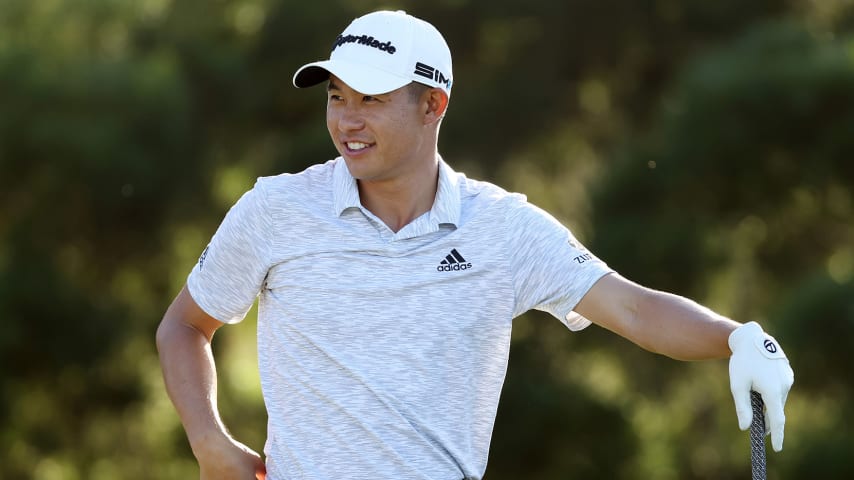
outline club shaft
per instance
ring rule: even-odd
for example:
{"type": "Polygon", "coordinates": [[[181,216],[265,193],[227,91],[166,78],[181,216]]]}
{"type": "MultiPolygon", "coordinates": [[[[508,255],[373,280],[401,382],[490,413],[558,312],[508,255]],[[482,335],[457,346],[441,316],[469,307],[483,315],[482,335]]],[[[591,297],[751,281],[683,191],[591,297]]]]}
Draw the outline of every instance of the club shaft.
{"type": "Polygon", "coordinates": [[[766,461],[765,438],[765,427],[763,401],[760,394],[751,390],[751,401],[753,413],[750,431],[752,480],[766,480],[766,461]]]}

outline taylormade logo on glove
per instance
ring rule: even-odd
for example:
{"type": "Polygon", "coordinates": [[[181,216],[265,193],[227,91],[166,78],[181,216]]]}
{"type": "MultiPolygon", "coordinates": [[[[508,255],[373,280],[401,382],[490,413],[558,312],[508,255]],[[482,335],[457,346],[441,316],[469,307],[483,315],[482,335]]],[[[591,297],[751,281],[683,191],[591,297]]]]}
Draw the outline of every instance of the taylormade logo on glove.
{"type": "Polygon", "coordinates": [[[765,404],[765,418],[766,432],[770,432],[773,450],[778,452],[782,450],[784,435],[785,416],[783,408],[794,379],[794,375],[787,358],[781,347],[774,338],[764,332],[757,322],[749,322],[733,331],[727,341],[732,352],[729,365],[731,390],[735,403],[740,429],[745,431],[751,426],[752,412],[750,394],[751,389],[760,393],[765,404]]]}

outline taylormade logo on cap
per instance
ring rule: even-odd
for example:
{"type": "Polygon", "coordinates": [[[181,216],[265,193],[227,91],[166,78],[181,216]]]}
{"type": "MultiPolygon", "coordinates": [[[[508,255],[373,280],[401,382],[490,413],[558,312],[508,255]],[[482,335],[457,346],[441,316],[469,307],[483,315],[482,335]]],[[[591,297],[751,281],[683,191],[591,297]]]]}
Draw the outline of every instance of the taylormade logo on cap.
{"type": "Polygon", "coordinates": [[[294,74],[293,84],[300,88],[312,86],[327,81],[331,73],[356,91],[370,95],[386,93],[404,86],[413,81],[444,90],[449,95],[453,84],[451,54],[445,40],[435,27],[424,21],[400,11],[378,11],[355,19],[334,41],[329,59],[304,65],[294,74]]]}
{"type": "Polygon", "coordinates": [[[356,36],[350,35],[345,36],[339,35],[333,45],[332,50],[333,51],[338,47],[344,44],[356,42],[361,45],[365,45],[373,48],[377,48],[390,54],[394,54],[396,52],[396,48],[389,42],[382,43],[374,38],[367,35],[356,36]]]}

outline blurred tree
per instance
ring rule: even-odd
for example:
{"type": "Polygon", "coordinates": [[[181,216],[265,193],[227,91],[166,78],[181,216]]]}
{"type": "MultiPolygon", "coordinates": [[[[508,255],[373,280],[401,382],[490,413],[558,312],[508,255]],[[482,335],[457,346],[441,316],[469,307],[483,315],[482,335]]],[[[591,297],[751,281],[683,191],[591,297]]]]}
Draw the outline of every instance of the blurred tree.
{"type": "MultiPolygon", "coordinates": [[[[795,395],[833,397],[833,402],[850,403],[854,386],[838,366],[851,364],[844,346],[854,343],[854,249],[854,210],[852,202],[854,139],[854,58],[850,55],[854,37],[817,34],[793,22],[773,22],[751,30],[729,46],[692,60],[675,84],[647,135],[629,145],[599,186],[595,201],[593,249],[619,270],[642,283],[713,302],[722,311],[741,320],[762,319],[787,347],[797,376],[795,395]]],[[[831,437],[840,444],[813,459],[797,453],[786,467],[807,473],[813,466],[831,479],[851,476],[849,457],[854,443],[842,428],[831,437]]],[[[849,414],[840,410],[836,425],[851,425],[849,414]]],[[[805,433],[818,439],[817,430],[805,428],[805,433]]],[[[645,362],[633,362],[633,369],[645,369],[645,362]]],[[[805,420],[815,414],[799,411],[805,420]]],[[[724,478],[716,474],[696,478],[724,478]]],[[[677,478],[693,478],[682,472],[677,478]]]]}
{"type": "Polygon", "coordinates": [[[128,473],[125,478],[143,478],[149,462],[162,459],[165,471],[173,454],[171,443],[142,434],[144,419],[138,418],[150,397],[146,379],[152,369],[151,324],[162,311],[165,290],[174,288],[165,274],[169,257],[162,254],[170,239],[164,219],[176,214],[190,219],[200,198],[207,197],[204,184],[188,179],[204,178],[202,138],[179,61],[168,51],[137,52],[131,42],[135,7],[117,2],[6,2],[1,5],[0,30],[5,41],[0,46],[0,287],[0,311],[6,321],[0,332],[0,421],[4,426],[0,447],[4,454],[0,476],[11,478],[95,478],[116,469],[128,473]]]}

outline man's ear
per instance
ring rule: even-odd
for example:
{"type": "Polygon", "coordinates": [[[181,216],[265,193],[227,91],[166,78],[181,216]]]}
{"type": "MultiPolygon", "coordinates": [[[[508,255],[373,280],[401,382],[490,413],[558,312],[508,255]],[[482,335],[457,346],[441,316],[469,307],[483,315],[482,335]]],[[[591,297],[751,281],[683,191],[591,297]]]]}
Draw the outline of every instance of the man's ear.
{"type": "Polygon", "coordinates": [[[441,120],[445,114],[448,106],[449,98],[447,94],[444,90],[437,88],[432,88],[425,93],[426,97],[426,104],[427,108],[425,114],[424,120],[425,124],[430,124],[441,120]]]}

